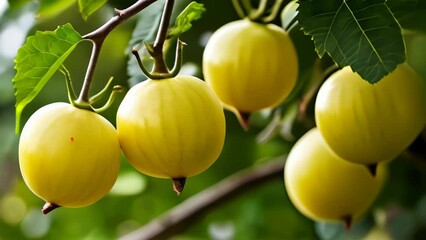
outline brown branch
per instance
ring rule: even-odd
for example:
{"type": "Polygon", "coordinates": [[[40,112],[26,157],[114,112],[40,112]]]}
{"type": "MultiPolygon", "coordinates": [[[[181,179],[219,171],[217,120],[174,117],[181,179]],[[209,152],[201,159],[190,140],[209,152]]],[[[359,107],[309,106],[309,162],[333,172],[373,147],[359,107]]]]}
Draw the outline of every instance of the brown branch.
{"type": "Polygon", "coordinates": [[[78,101],[83,102],[89,102],[89,92],[91,85],[94,73],[102,45],[104,41],[111,31],[115,29],[119,25],[142,10],[147,7],[158,0],[139,0],[129,7],[125,9],[121,10],[115,10],[117,15],[112,18],[107,22],[103,25],[94,31],[83,36],[83,39],[91,40],[93,44],[93,47],[91,56],[86,73],[82,89],[80,93],[78,101]]]}
{"type": "Polygon", "coordinates": [[[279,159],[271,161],[261,165],[257,165],[248,169],[236,173],[188,199],[182,203],[171,209],[137,230],[121,237],[120,240],[140,240],[167,239],[186,230],[201,217],[210,211],[216,208],[238,196],[266,182],[276,179],[283,178],[283,173],[285,157],[280,157],[279,159]]]}

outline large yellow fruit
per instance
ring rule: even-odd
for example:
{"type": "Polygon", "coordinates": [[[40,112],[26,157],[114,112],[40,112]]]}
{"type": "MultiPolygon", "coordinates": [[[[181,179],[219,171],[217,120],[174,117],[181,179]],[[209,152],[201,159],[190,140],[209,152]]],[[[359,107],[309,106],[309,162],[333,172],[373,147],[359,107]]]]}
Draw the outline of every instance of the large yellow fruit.
{"type": "Polygon", "coordinates": [[[377,83],[373,85],[364,80],[356,73],[352,72],[351,68],[347,67],[333,74],[323,85],[320,89],[315,103],[315,116],[318,127],[328,145],[341,157],[352,162],[370,165],[393,159],[409,146],[420,133],[425,126],[426,114],[426,101],[425,90],[420,77],[406,64],[400,64],[397,69],[377,83]]]}
{"type": "Polygon", "coordinates": [[[295,85],[298,75],[298,59],[291,39],[283,29],[273,24],[265,24],[253,22],[248,19],[243,19],[226,24],[217,30],[210,38],[205,48],[203,56],[203,70],[206,81],[227,108],[241,114],[248,114],[261,109],[274,107],[281,103],[289,94],[295,85]]]}
{"type": "Polygon", "coordinates": [[[30,189],[38,196],[52,206],[73,207],[82,207],[93,203],[101,198],[109,192],[116,180],[120,169],[120,147],[117,133],[114,127],[103,117],[91,111],[80,109],[66,103],[54,103],[42,107],[32,115],[23,128],[19,144],[19,163],[23,178],[30,189]]]}
{"type": "Polygon", "coordinates": [[[121,146],[127,158],[132,165],[141,172],[151,176],[162,178],[183,179],[201,173],[213,164],[221,153],[225,137],[225,121],[223,109],[218,99],[205,83],[199,79],[191,76],[178,76],[173,78],[158,80],[147,80],[136,85],[129,90],[119,107],[117,115],[117,128],[121,146]]]}
{"type": "Polygon", "coordinates": [[[316,221],[341,221],[348,225],[354,220],[360,217],[369,207],[375,199],[380,190],[385,178],[385,165],[381,164],[378,167],[376,176],[374,177],[369,173],[368,169],[361,165],[352,163],[342,159],[332,152],[326,144],[318,129],[314,128],[301,137],[291,150],[289,154],[285,165],[284,176],[286,190],[291,201],[298,210],[306,216],[316,221]]]}

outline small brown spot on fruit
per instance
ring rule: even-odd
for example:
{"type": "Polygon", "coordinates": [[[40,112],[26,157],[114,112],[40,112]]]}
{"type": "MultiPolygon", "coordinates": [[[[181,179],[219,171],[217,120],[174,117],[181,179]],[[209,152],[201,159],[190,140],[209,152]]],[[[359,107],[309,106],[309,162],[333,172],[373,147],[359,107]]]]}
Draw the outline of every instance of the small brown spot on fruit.
{"type": "Polygon", "coordinates": [[[74,142],[74,137],[70,137],[70,142],[74,142]]]}

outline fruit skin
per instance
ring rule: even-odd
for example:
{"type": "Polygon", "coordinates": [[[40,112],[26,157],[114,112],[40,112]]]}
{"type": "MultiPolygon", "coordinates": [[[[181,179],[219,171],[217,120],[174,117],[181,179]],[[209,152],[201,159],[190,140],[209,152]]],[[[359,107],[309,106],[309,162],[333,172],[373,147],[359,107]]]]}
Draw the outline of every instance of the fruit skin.
{"type": "Polygon", "coordinates": [[[298,210],[306,216],[315,221],[348,221],[355,220],[361,216],[369,207],[375,199],[378,194],[385,179],[386,165],[382,164],[378,165],[377,174],[374,178],[369,172],[368,169],[361,165],[352,163],[342,159],[332,152],[325,142],[318,129],[314,128],[309,131],[297,141],[291,150],[288,156],[284,171],[284,178],[286,190],[291,201],[298,210]]]}
{"type": "Polygon", "coordinates": [[[101,116],[91,111],[80,109],[66,103],[52,103],[41,108],[32,115],[25,125],[20,136],[19,149],[19,162],[22,175],[29,188],[38,196],[47,202],[64,207],[82,207],[92,204],[107,194],[117,179],[120,167],[120,149],[117,132],[111,123],[101,116]]]}
{"type": "Polygon", "coordinates": [[[222,106],[217,98],[204,82],[195,77],[179,75],[173,78],[158,80],[147,80],[132,87],[126,95],[119,107],[117,114],[117,126],[121,147],[129,162],[141,172],[154,177],[176,179],[189,177],[200,173],[212,165],[221,153],[225,137],[225,119],[222,106]]]}
{"type": "Polygon", "coordinates": [[[296,82],[298,75],[298,61],[296,51],[290,38],[284,30],[276,25],[256,23],[247,19],[242,19],[227,24],[218,29],[210,38],[205,48],[203,56],[203,69],[205,80],[218,96],[226,108],[242,113],[249,113],[266,108],[271,108],[280,104],[289,94],[296,82]]]}
{"type": "Polygon", "coordinates": [[[420,77],[406,64],[400,64],[396,70],[377,83],[373,85],[362,79],[357,73],[353,73],[348,66],[335,73],[322,85],[317,96],[315,107],[315,116],[317,124],[328,145],[341,157],[352,162],[369,165],[393,159],[409,146],[425,126],[426,114],[426,105],[425,90],[420,77]]]}

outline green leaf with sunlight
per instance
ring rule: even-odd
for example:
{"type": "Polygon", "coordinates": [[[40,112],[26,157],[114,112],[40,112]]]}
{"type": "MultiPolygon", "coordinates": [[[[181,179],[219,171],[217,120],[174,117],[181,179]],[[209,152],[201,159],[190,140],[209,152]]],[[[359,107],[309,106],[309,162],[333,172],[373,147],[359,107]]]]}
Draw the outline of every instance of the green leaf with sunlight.
{"type": "Polygon", "coordinates": [[[40,0],[40,7],[38,11],[38,17],[41,18],[48,18],[53,17],[59,14],[66,9],[72,5],[77,1],[75,0],[40,0]]]}
{"type": "Polygon", "coordinates": [[[15,62],[15,68],[17,72],[15,76],[12,80],[15,89],[16,103],[16,132],[20,131],[20,117],[25,106],[33,100],[52,76],[61,66],[68,56],[82,39],[81,35],[73,29],[70,23],[57,28],[55,31],[38,31],[35,35],[28,37],[26,42],[19,50],[15,62]]]}
{"type": "Polygon", "coordinates": [[[207,10],[204,7],[204,5],[196,2],[191,2],[179,15],[176,19],[175,26],[169,29],[168,34],[168,38],[178,37],[183,33],[189,30],[192,26],[192,22],[197,20],[201,18],[202,14],[207,10]]]}
{"type": "Polygon", "coordinates": [[[339,0],[321,1],[299,0],[300,5],[299,9],[298,20],[305,33],[312,36],[317,53],[321,57],[327,52],[340,67],[350,65],[353,71],[358,72],[360,76],[371,83],[375,83],[379,81],[386,75],[393,71],[397,65],[405,61],[405,47],[400,27],[384,0],[373,0],[369,1],[359,0],[339,0]]]}
{"type": "Polygon", "coordinates": [[[81,13],[84,20],[87,20],[88,17],[101,7],[108,1],[106,0],[78,0],[78,4],[80,13],[81,13]]]}

